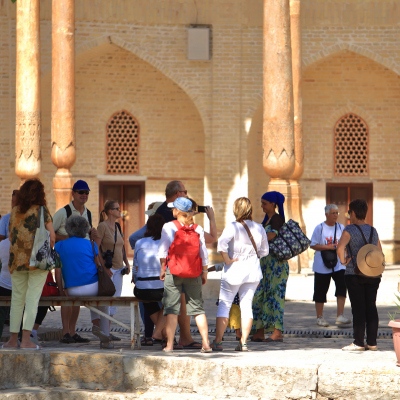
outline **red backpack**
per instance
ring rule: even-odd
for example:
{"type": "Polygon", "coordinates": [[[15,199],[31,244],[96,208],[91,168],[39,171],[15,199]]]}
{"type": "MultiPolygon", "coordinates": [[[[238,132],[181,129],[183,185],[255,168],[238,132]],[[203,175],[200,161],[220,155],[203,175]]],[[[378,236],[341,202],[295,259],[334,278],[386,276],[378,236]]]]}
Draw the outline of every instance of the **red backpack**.
{"type": "Polygon", "coordinates": [[[167,265],[169,268],[172,275],[184,278],[190,278],[199,277],[202,272],[202,260],[200,256],[200,245],[199,234],[194,230],[199,226],[195,224],[191,226],[182,226],[180,222],[176,221],[173,221],[178,230],[175,234],[174,240],[169,249],[167,261],[167,265]]]}
{"type": "Polygon", "coordinates": [[[56,296],[60,295],[59,290],[55,282],[54,281],[51,271],[49,271],[46,281],[43,288],[42,295],[43,297],[52,296],[56,296]]]}

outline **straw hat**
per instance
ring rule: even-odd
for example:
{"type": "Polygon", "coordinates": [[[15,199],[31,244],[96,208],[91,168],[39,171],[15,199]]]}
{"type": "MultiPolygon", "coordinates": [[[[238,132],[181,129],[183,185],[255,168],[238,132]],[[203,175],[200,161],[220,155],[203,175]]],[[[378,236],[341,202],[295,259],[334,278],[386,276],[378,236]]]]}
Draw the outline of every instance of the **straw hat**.
{"type": "Polygon", "coordinates": [[[378,246],[371,244],[367,244],[362,247],[358,252],[357,257],[357,265],[360,271],[365,275],[373,277],[378,276],[384,271],[385,267],[385,261],[384,254],[378,246]]]}

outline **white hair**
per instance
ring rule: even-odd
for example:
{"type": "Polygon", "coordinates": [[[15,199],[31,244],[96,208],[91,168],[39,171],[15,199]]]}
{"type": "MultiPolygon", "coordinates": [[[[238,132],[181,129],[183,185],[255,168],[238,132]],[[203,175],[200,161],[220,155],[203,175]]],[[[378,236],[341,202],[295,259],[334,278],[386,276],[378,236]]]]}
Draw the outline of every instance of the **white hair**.
{"type": "Polygon", "coordinates": [[[334,204],[328,204],[330,205],[326,205],[325,208],[325,214],[329,214],[331,209],[333,209],[338,210],[338,206],[334,204]]]}

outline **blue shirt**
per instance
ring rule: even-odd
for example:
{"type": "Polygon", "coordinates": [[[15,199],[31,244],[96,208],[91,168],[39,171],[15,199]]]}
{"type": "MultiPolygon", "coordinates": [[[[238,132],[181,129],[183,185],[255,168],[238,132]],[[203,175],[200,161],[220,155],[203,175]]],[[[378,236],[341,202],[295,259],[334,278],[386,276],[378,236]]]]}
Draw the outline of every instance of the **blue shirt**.
{"type": "Polygon", "coordinates": [[[135,246],[137,241],[143,238],[145,233],[146,233],[147,227],[147,225],[145,225],[137,231],[132,234],[129,238],[129,242],[131,246],[131,247],[134,251],[135,246]]]}
{"type": "Polygon", "coordinates": [[[6,237],[7,239],[9,236],[9,222],[11,213],[10,213],[3,216],[0,221],[0,235],[2,235],[6,237]]]}
{"type": "MultiPolygon", "coordinates": [[[[94,261],[93,249],[90,241],[84,238],[71,237],[65,240],[57,242],[54,247],[57,252],[60,256],[62,264],[61,272],[65,283],[65,288],[75,287],[87,285],[98,282],[98,274],[96,265],[94,261]]],[[[97,244],[94,244],[96,255],[98,254],[97,244]]]]}

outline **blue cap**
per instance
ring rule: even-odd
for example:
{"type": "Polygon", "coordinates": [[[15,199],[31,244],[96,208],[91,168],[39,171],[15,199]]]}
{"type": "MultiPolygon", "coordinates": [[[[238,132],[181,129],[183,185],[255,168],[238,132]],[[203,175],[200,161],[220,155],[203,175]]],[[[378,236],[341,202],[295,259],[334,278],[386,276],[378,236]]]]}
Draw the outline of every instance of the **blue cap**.
{"type": "Polygon", "coordinates": [[[86,182],[82,180],[78,180],[73,186],[72,190],[76,191],[79,190],[86,190],[90,191],[89,187],[87,183],[88,182],[86,182]]]}
{"type": "Polygon", "coordinates": [[[184,197],[179,197],[172,203],[168,203],[168,207],[171,208],[175,208],[179,210],[179,211],[186,212],[190,211],[192,208],[192,202],[186,198],[184,197]]]}

